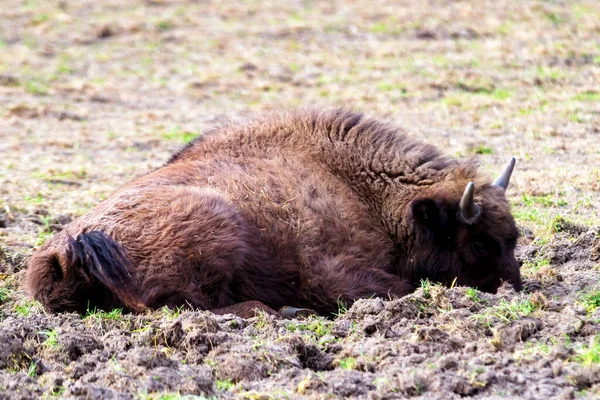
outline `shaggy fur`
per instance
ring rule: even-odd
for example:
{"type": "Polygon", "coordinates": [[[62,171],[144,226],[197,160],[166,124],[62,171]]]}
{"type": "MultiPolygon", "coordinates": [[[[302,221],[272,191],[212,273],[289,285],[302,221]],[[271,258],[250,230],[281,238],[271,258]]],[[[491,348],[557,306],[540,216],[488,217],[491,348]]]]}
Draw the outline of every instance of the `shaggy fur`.
{"type": "Polygon", "coordinates": [[[339,300],[349,303],[368,296],[403,296],[411,292],[421,279],[427,278],[447,284],[469,285],[493,293],[504,280],[521,289],[519,266],[513,254],[518,234],[503,189],[492,185],[488,179],[479,175],[473,162],[459,162],[442,155],[432,146],[416,141],[401,130],[351,112],[336,110],[321,112],[307,111],[268,114],[249,121],[226,123],[194,141],[172,157],[166,165],[123,186],[100,205],[67,226],[30,258],[26,281],[29,293],[52,311],[72,310],[82,312],[88,307],[121,307],[136,311],[151,308],[186,305],[219,313],[230,312],[246,315],[257,306],[271,312],[284,306],[312,308],[322,315],[336,312],[339,300]],[[475,200],[481,209],[481,215],[474,224],[463,223],[458,215],[459,203],[468,181],[476,182],[475,200]]]}

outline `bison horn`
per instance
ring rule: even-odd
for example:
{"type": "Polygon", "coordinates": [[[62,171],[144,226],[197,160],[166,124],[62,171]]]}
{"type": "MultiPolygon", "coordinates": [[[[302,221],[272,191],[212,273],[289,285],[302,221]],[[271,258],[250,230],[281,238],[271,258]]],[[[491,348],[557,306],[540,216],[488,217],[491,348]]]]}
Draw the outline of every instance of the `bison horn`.
{"type": "Polygon", "coordinates": [[[460,202],[460,214],[465,223],[471,224],[479,217],[480,213],[480,209],[478,205],[474,201],[474,192],[475,190],[473,182],[469,182],[465,190],[462,198],[460,202]]]}
{"type": "Polygon", "coordinates": [[[516,161],[517,160],[513,157],[512,157],[500,176],[495,180],[494,185],[494,186],[498,186],[504,188],[502,189],[506,190],[509,184],[510,180],[516,161]]]}

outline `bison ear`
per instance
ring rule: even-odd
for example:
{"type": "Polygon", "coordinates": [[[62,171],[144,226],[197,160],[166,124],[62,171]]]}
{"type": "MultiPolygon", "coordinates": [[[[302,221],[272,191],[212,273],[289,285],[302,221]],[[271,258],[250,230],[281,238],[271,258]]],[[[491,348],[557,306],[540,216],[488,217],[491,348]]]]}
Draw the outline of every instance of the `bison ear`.
{"type": "Polygon", "coordinates": [[[431,229],[441,226],[445,219],[445,210],[435,201],[429,198],[422,199],[417,199],[411,202],[411,214],[414,221],[424,227],[431,229]]]}

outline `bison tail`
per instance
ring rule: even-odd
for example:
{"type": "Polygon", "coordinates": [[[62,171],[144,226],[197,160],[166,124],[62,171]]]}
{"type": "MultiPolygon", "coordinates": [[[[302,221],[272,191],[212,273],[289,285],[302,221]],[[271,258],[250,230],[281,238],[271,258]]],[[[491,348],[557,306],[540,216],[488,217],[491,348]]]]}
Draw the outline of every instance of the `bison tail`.
{"type": "Polygon", "coordinates": [[[111,292],[116,295],[125,306],[136,311],[141,311],[146,307],[141,303],[134,272],[134,268],[124,248],[108,235],[100,231],[90,231],[78,235],[76,239],[68,238],[70,264],[81,266],[81,272],[91,281],[96,279],[111,292]]]}

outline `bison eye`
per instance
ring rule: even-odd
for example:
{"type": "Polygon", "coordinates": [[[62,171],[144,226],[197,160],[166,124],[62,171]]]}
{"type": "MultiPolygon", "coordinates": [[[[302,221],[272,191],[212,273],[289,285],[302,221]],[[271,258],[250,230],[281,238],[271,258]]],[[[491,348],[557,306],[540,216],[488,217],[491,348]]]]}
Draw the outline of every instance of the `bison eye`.
{"type": "Polygon", "coordinates": [[[471,248],[473,252],[479,256],[485,256],[489,254],[490,253],[490,249],[489,248],[485,243],[477,241],[475,241],[471,243],[471,248]]]}

